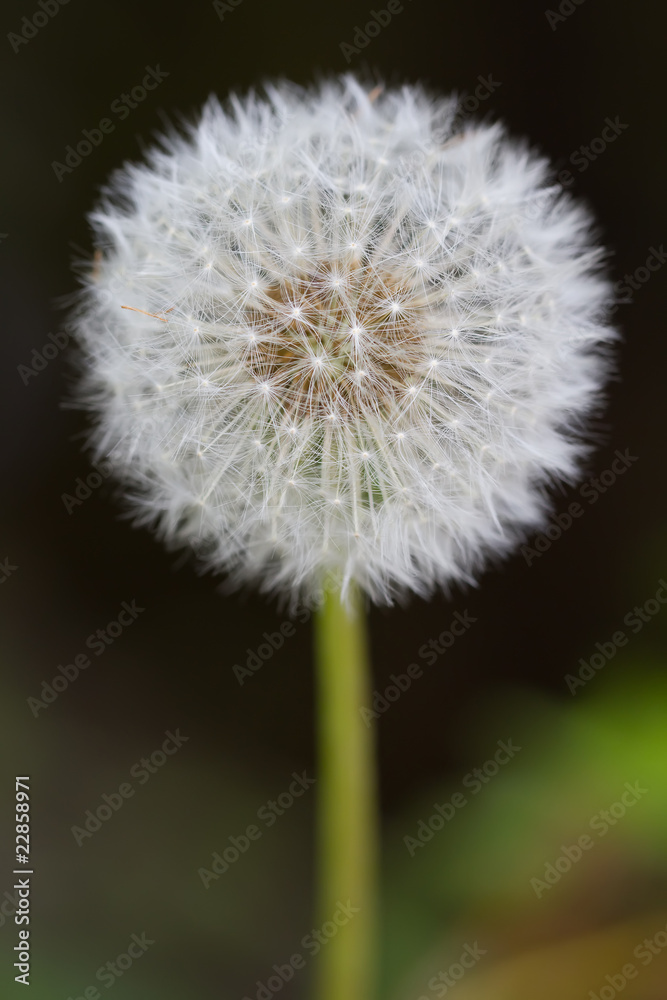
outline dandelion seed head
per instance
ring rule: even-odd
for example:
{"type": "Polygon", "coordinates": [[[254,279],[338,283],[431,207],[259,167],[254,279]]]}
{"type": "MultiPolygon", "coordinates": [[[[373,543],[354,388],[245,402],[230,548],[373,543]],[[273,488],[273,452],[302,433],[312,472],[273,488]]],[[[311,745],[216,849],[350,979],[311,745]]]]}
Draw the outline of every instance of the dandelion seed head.
{"type": "Polygon", "coordinates": [[[456,126],[456,102],[434,98],[415,86],[369,92],[350,75],[307,90],[283,83],[223,106],[212,98],[187,134],[164,137],[143,162],[117,171],[92,216],[97,258],[73,317],[85,357],[81,397],[97,417],[91,439],[98,455],[110,459],[128,490],[139,522],[153,524],[168,544],[193,545],[207,567],[227,572],[231,584],[249,582],[296,599],[318,591],[325,573],[334,574],[344,591],[354,581],[378,603],[472,579],[490,555],[507,553],[548,511],[545,487],[555,479],[572,479],[586,447],[585,420],[599,401],[609,365],[605,345],[615,337],[607,321],[611,296],[586,211],[549,183],[549,164],[509,137],[501,124],[456,126]]]}

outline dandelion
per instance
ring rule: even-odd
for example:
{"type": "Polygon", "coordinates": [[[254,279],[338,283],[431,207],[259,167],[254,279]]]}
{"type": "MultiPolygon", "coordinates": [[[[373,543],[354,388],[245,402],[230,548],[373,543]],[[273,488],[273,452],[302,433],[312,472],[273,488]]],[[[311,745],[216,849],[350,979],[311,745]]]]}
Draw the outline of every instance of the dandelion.
{"type": "Polygon", "coordinates": [[[415,86],[371,95],[349,76],[311,92],[284,85],[223,108],[213,98],[187,137],[168,136],[143,165],[126,166],[116,174],[92,218],[100,260],[87,281],[76,324],[85,350],[85,398],[98,416],[94,444],[130,487],[139,521],[154,524],[168,543],[194,545],[208,567],[226,571],[234,584],[247,581],[278,593],[309,597],[327,573],[339,580],[344,596],[353,582],[379,603],[473,577],[487,554],[507,552],[545,517],[545,485],[574,475],[582,451],[581,420],[597,401],[606,366],[599,348],[613,336],[604,318],[611,291],[599,272],[600,250],[590,244],[588,214],[554,187],[545,187],[548,165],[494,125],[471,125],[451,136],[456,102],[432,99],[415,86]]]}
{"type": "MultiPolygon", "coordinates": [[[[497,124],[461,124],[455,99],[434,98],[417,86],[368,91],[350,75],[304,90],[286,82],[222,105],[213,97],[187,134],[167,134],[141,165],[127,165],[115,174],[91,218],[96,237],[97,264],[86,276],[75,319],[85,359],[81,397],[97,417],[92,439],[99,458],[109,458],[129,491],[138,522],[154,525],[167,544],[194,546],[206,567],[224,571],[232,586],[248,582],[291,599],[313,597],[327,575],[339,595],[323,617],[321,659],[326,661],[347,614],[360,592],[381,604],[474,578],[488,556],[506,553],[546,516],[548,484],[573,478],[586,448],[585,421],[596,408],[608,369],[610,284],[601,272],[602,251],[592,242],[590,215],[550,182],[549,164],[497,124]]],[[[364,644],[360,638],[329,666],[329,679],[359,669],[364,644]]],[[[345,987],[326,994],[353,1000],[367,989],[358,968],[345,987]]],[[[333,724],[323,754],[329,762],[350,732],[333,724]]],[[[348,791],[358,819],[372,791],[370,781],[348,791]]],[[[342,847],[368,839],[352,819],[342,847]]],[[[346,688],[347,707],[357,713],[362,687],[346,688]]],[[[334,702],[345,679],[323,687],[334,702]]],[[[360,736],[359,759],[370,752],[360,736]]]]}

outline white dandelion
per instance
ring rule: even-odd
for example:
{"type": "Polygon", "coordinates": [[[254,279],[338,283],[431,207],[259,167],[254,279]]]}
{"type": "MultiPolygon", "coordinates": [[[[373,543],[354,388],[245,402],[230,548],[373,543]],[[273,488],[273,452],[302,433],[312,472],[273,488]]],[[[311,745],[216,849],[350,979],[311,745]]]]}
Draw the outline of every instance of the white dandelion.
{"type": "Polygon", "coordinates": [[[352,583],[380,603],[473,577],[488,555],[505,553],[546,515],[550,482],[573,479],[585,449],[584,420],[598,402],[608,368],[605,346],[615,335],[607,322],[611,296],[587,212],[551,184],[548,163],[495,124],[456,124],[456,100],[432,97],[416,85],[370,93],[347,75],[308,90],[284,83],[222,105],[211,98],[187,135],[168,135],[142,165],[125,165],[113,178],[92,218],[98,252],[74,318],[85,356],[83,396],[97,417],[92,439],[98,456],[109,458],[130,492],[138,520],[154,525],[167,543],[194,546],[207,567],[225,571],[232,583],[253,582],[265,590],[309,597],[332,574],[344,594],[352,583]]]}

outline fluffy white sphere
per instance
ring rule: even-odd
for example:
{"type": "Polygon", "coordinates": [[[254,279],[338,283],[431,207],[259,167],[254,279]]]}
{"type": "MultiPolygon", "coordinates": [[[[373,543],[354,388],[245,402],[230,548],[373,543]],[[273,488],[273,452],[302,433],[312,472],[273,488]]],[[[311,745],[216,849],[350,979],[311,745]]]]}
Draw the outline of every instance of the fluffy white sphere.
{"type": "Polygon", "coordinates": [[[505,552],[544,517],[548,482],[573,476],[582,453],[581,422],[597,399],[608,368],[602,346],[614,336],[607,322],[611,286],[600,272],[601,251],[591,244],[589,215],[549,182],[548,163],[508,136],[500,124],[456,126],[456,101],[430,96],[417,86],[371,93],[348,75],[308,90],[285,83],[222,106],[212,98],[188,134],[166,136],[141,165],[126,165],[115,174],[92,218],[98,252],[73,319],[85,354],[83,397],[98,416],[93,437],[98,456],[109,457],[130,490],[139,520],[153,524],[168,543],[194,545],[208,567],[225,570],[234,584],[250,581],[293,597],[315,591],[329,570],[345,591],[353,580],[376,601],[389,602],[408,590],[424,594],[453,580],[470,580],[488,554],[505,552]]]}

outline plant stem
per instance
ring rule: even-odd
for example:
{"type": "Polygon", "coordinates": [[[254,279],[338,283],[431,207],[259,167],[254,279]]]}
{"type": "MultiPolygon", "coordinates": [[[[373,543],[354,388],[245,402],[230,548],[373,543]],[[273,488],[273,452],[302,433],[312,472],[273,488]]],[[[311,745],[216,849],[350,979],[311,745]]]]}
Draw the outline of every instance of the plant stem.
{"type": "Polygon", "coordinates": [[[317,672],[319,733],[318,858],[320,927],[326,922],[331,926],[336,914],[341,925],[322,947],[318,960],[318,978],[316,994],[318,1000],[373,1000],[375,984],[377,836],[374,730],[361,716],[360,709],[371,704],[371,687],[364,611],[359,593],[355,591],[351,599],[351,611],[346,610],[337,593],[328,592],[315,618],[315,653],[317,672]],[[348,901],[356,909],[348,924],[342,925],[348,901]]]}

